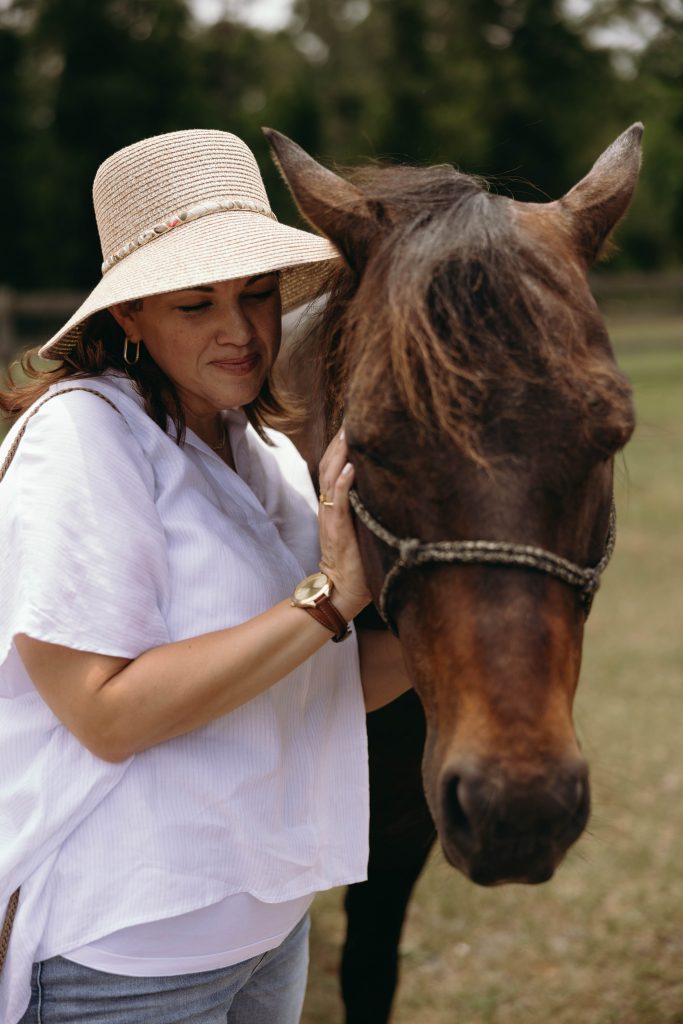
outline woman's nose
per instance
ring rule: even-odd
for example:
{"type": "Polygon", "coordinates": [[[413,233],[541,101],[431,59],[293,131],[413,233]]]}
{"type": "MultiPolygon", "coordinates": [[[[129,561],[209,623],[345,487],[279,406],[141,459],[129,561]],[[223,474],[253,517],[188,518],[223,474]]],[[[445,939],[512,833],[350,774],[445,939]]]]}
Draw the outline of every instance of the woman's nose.
{"type": "Polygon", "coordinates": [[[222,310],[216,332],[216,341],[223,345],[245,345],[252,339],[253,331],[251,323],[239,305],[222,310]]]}

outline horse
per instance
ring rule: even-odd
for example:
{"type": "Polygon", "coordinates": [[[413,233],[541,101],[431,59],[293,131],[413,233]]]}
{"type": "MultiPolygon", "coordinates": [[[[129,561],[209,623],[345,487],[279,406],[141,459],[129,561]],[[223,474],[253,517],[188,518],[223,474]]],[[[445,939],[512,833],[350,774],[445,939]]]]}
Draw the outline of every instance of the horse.
{"type": "MultiPolygon", "coordinates": [[[[422,867],[434,823],[445,858],[475,884],[545,883],[586,827],[590,809],[589,772],[571,721],[586,617],[614,545],[613,462],[636,425],[631,388],[620,371],[586,276],[632,199],[640,164],[641,123],[619,135],[582,179],[559,200],[533,204],[490,192],[483,181],[448,167],[362,167],[342,175],[325,168],[287,137],[264,128],[280,169],[305,219],[337,245],[343,259],[322,288],[326,295],[314,329],[299,347],[300,364],[315,366],[305,393],[318,418],[309,431],[316,457],[343,421],[356,478],[352,498],[360,547],[375,607],[397,636],[424,720],[413,731],[411,752],[423,742],[422,777],[427,819],[418,808],[413,873],[422,867]]],[[[388,794],[395,777],[389,770],[382,785],[388,794]]],[[[392,839],[390,819],[381,833],[392,839]]]]}

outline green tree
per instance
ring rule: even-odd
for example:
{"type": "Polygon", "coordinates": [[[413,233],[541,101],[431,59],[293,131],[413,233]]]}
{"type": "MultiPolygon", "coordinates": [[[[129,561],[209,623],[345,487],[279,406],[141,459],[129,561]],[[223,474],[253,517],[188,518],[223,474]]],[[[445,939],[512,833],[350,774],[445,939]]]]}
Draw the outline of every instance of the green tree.
{"type": "Polygon", "coordinates": [[[296,217],[287,189],[272,161],[261,127],[272,126],[289,133],[305,146],[311,144],[320,110],[319,104],[311,99],[305,80],[306,63],[287,32],[266,33],[226,19],[197,36],[195,43],[202,98],[194,120],[195,126],[205,126],[233,132],[249,144],[259,161],[274,209],[282,216],[296,217]]]}
{"type": "Polygon", "coordinates": [[[640,56],[637,77],[632,84],[637,93],[637,108],[646,126],[643,166],[637,201],[620,234],[621,264],[651,268],[683,263],[683,15],[679,24],[667,24],[640,56]]]}
{"type": "Polygon", "coordinates": [[[0,26],[0,137],[2,141],[3,156],[0,160],[0,193],[3,197],[3,219],[5,242],[0,248],[0,283],[11,281],[16,265],[25,263],[28,258],[24,228],[30,202],[30,196],[26,187],[26,176],[21,157],[26,147],[26,132],[27,104],[22,85],[21,70],[24,55],[25,39],[15,28],[0,26]]]}
{"type": "Polygon", "coordinates": [[[445,0],[376,0],[361,4],[351,0],[299,0],[291,34],[299,47],[309,34],[321,42],[319,60],[311,60],[308,75],[317,107],[318,153],[355,163],[357,153],[423,162],[452,162],[467,171],[493,178],[495,187],[520,199],[558,198],[586,172],[602,149],[634,120],[647,121],[645,168],[636,206],[620,235],[621,253],[609,266],[656,266],[680,257],[680,245],[670,229],[680,216],[681,63],[681,17],[669,0],[596,0],[585,17],[575,18],[559,0],[464,0],[456,5],[445,0]],[[619,52],[597,30],[614,29],[615,19],[646,28],[652,39],[644,54],[619,52]],[[363,9],[363,18],[348,16],[363,9]],[[339,116],[339,109],[347,113],[346,123],[339,116]]]}
{"type": "Polygon", "coordinates": [[[560,0],[297,0],[290,26],[270,34],[228,19],[209,27],[194,24],[186,0],[15,0],[0,16],[0,124],[3,134],[2,186],[6,197],[5,228],[13,242],[3,249],[0,280],[23,287],[87,287],[96,279],[99,248],[88,195],[96,167],[113,150],[151,134],[200,125],[235,131],[251,145],[259,158],[276,213],[291,222],[297,216],[259,130],[262,123],[279,128],[327,163],[353,164],[368,158],[454,163],[466,171],[492,177],[496,188],[525,200],[559,196],[583,174],[604,146],[633,120],[646,121],[644,169],[636,204],[620,234],[621,254],[610,266],[659,266],[681,260],[683,233],[683,16],[673,0],[596,0],[580,19],[560,0]],[[618,23],[639,25],[647,46],[620,52],[598,34],[618,23]]]}
{"type": "Polygon", "coordinates": [[[147,135],[192,124],[198,98],[190,18],[184,0],[116,0],[106,4],[87,0],[23,0],[22,8],[31,21],[23,63],[23,82],[29,105],[30,133],[24,143],[21,161],[30,180],[31,204],[24,230],[30,236],[32,260],[16,268],[9,280],[25,286],[91,286],[101,257],[88,196],[98,164],[115,149],[147,135]]]}

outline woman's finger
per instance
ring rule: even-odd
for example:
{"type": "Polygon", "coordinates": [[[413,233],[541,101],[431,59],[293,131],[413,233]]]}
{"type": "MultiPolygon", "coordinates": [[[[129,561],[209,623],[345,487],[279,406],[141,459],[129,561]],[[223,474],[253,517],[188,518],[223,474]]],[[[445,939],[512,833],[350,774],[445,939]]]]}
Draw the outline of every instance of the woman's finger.
{"type": "Polygon", "coordinates": [[[351,545],[355,550],[357,544],[349,507],[348,492],[353,480],[353,468],[350,462],[345,461],[337,474],[336,479],[332,482],[329,494],[324,495],[329,504],[321,503],[320,532],[322,558],[321,565],[330,568],[336,567],[340,558],[344,559],[351,545]]]}
{"type": "Polygon", "coordinates": [[[348,498],[348,493],[353,481],[353,466],[347,461],[343,466],[334,483],[331,497],[332,505],[325,508],[326,514],[322,517],[323,521],[321,525],[321,538],[325,546],[324,550],[330,552],[330,557],[336,555],[338,559],[348,552],[350,548],[356,549],[357,544],[348,498]]]}
{"type": "Polygon", "coordinates": [[[347,497],[353,482],[354,476],[354,468],[351,462],[347,460],[344,463],[335,483],[335,489],[340,497],[347,497]]]}
{"type": "Polygon", "coordinates": [[[335,482],[348,457],[348,452],[343,430],[333,437],[320,462],[319,470],[320,492],[331,500],[331,496],[335,482]]]}
{"type": "Polygon", "coordinates": [[[348,494],[353,482],[354,476],[354,470],[352,465],[347,459],[340,469],[334,484],[333,492],[334,510],[337,522],[340,526],[348,521],[348,525],[351,526],[351,520],[349,507],[348,494]]]}
{"type": "Polygon", "coordinates": [[[347,460],[342,467],[334,483],[333,495],[334,505],[326,510],[327,514],[321,518],[328,523],[320,535],[325,537],[324,556],[323,563],[331,569],[330,573],[336,590],[347,598],[365,603],[371,600],[355,533],[348,496],[354,479],[354,470],[352,464],[347,460]]]}

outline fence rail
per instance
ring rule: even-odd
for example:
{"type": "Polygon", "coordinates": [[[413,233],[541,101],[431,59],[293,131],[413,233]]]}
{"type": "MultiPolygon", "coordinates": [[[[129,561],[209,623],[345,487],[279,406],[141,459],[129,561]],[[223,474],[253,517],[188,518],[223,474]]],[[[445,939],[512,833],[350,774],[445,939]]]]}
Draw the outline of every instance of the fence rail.
{"type": "MultiPolygon", "coordinates": [[[[70,291],[24,292],[0,285],[0,364],[5,364],[15,358],[20,351],[44,343],[66,321],[85,298],[85,293],[70,291]]],[[[683,269],[663,272],[608,274],[601,272],[591,276],[591,285],[601,308],[612,316],[632,316],[640,313],[649,316],[683,313],[683,269]]]]}
{"type": "Polygon", "coordinates": [[[56,291],[24,292],[0,286],[0,361],[7,362],[16,357],[20,351],[43,343],[56,332],[78,307],[85,298],[85,293],[70,291],[56,291]]]}
{"type": "Polygon", "coordinates": [[[601,271],[590,275],[591,288],[604,313],[618,314],[623,311],[624,315],[632,315],[641,312],[646,315],[662,315],[679,314],[683,312],[683,269],[652,272],[633,272],[612,274],[601,271]]]}

